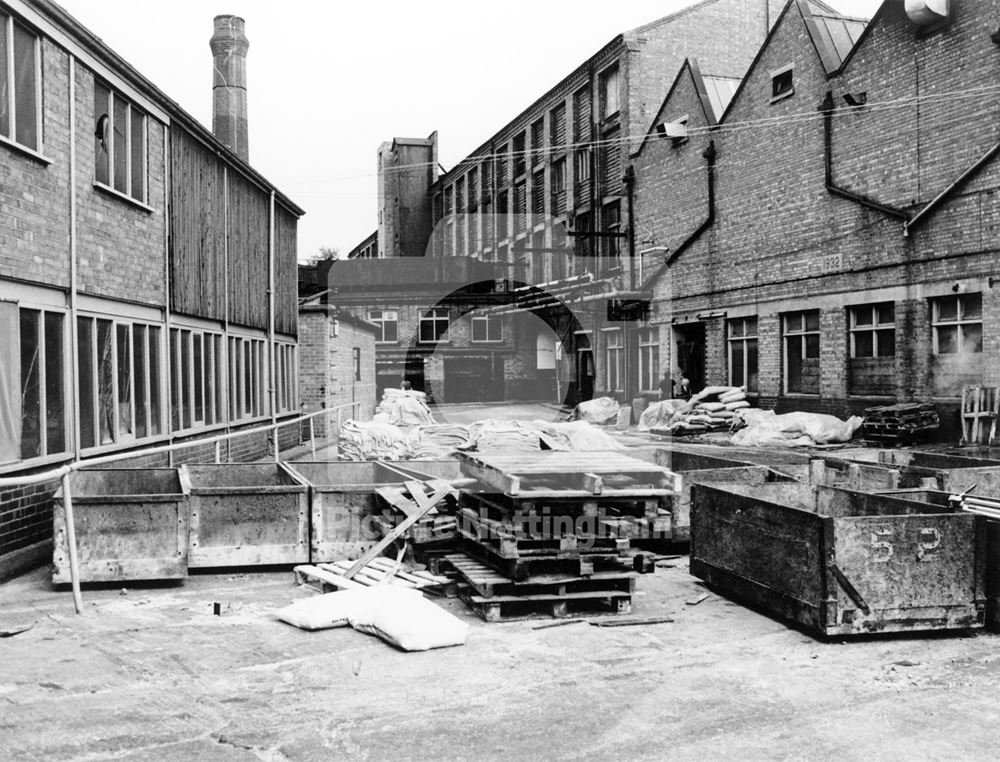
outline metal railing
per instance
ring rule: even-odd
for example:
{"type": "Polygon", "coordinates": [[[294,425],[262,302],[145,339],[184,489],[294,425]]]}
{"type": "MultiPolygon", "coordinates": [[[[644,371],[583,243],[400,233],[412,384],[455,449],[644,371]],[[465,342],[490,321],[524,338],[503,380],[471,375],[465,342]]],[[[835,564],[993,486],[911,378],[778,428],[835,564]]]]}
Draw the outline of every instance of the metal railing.
{"type": "MultiPolygon", "coordinates": [[[[70,475],[81,468],[162,454],[167,454],[172,460],[172,454],[180,450],[215,444],[215,463],[221,463],[221,446],[223,442],[239,437],[270,432],[275,463],[280,460],[280,429],[290,426],[300,426],[307,421],[309,425],[309,441],[312,459],[316,461],[316,441],[314,420],[321,416],[328,416],[336,413],[337,421],[335,436],[339,436],[343,423],[344,410],[352,410],[352,417],[357,417],[362,403],[352,402],[302,415],[295,418],[223,434],[84,459],[78,459],[54,469],[30,475],[11,477],[0,477],[0,489],[30,486],[59,480],[62,491],[63,508],[66,527],[66,540],[74,604],[77,614],[83,613],[70,479],[70,475]]],[[[330,441],[328,420],[323,425],[327,433],[326,440],[330,441]]]]}

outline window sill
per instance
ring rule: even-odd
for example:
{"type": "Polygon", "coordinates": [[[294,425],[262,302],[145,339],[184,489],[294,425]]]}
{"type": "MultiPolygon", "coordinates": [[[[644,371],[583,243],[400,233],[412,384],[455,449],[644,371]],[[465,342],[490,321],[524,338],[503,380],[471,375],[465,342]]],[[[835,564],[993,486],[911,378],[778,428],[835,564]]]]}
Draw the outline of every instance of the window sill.
{"type": "Polygon", "coordinates": [[[46,467],[54,467],[74,460],[71,452],[65,452],[60,454],[41,456],[29,459],[17,460],[5,462],[0,465],[0,474],[15,473],[23,471],[34,471],[45,470],[46,467]]]}
{"type": "Polygon", "coordinates": [[[775,96],[771,96],[770,103],[772,105],[789,98],[793,96],[795,93],[794,87],[786,92],[775,96]]]}
{"type": "Polygon", "coordinates": [[[399,341],[377,341],[375,343],[376,347],[394,347],[399,346],[399,341]]]}
{"type": "Polygon", "coordinates": [[[502,339],[500,340],[471,340],[469,344],[476,345],[500,345],[504,343],[502,339]]]}
{"type": "Polygon", "coordinates": [[[53,160],[47,157],[35,150],[21,144],[4,136],[0,135],[0,144],[37,162],[46,166],[53,164],[53,160]]]}
{"type": "Polygon", "coordinates": [[[134,206],[150,214],[156,213],[156,209],[125,194],[105,184],[95,180],[92,186],[97,190],[134,206]]]}

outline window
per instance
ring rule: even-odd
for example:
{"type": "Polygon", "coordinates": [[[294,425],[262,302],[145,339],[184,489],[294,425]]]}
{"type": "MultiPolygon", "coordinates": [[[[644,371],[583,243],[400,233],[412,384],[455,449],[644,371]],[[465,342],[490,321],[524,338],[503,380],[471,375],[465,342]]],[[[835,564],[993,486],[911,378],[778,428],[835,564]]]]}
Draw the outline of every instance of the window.
{"type": "Polygon", "coordinates": [[[579,185],[589,181],[591,173],[591,167],[590,148],[585,147],[577,150],[574,155],[574,160],[575,182],[579,185]]]}
{"type": "Polygon", "coordinates": [[[601,119],[606,119],[618,113],[620,109],[619,102],[619,68],[617,64],[602,72],[600,79],[600,109],[601,119]]]}
{"type": "Polygon", "coordinates": [[[20,308],[19,313],[20,371],[21,391],[20,404],[21,426],[20,458],[27,459],[59,453],[67,450],[65,395],[64,340],[64,314],[57,312],[20,308]]]}
{"type": "Polygon", "coordinates": [[[421,316],[419,326],[419,343],[432,343],[439,342],[444,334],[448,331],[449,325],[449,312],[447,308],[433,308],[425,314],[421,316]]]}
{"type": "Polygon", "coordinates": [[[513,138],[513,173],[515,178],[524,174],[526,170],[526,135],[523,131],[513,138]]]}
{"type": "Polygon", "coordinates": [[[485,316],[477,316],[472,318],[471,323],[471,341],[474,343],[497,343],[502,341],[502,322],[500,318],[485,316]]]}
{"type": "Polygon", "coordinates": [[[623,338],[621,328],[605,332],[606,349],[605,353],[606,367],[606,391],[623,391],[623,365],[624,349],[623,338]]]}
{"type": "Polygon", "coordinates": [[[97,183],[114,189],[140,202],[146,203],[146,164],[147,118],[142,111],[101,82],[95,80],[94,91],[95,136],[95,179],[97,183]]]}
{"type": "Polygon", "coordinates": [[[266,342],[262,339],[229,337],[229,409],[231,421],[261,417],[267,413],[267,406],[264,393],[265,383],[265,372],[266,342]]]}
{"type": "Polygon", "coordinates": [[[296,358],[297,348],[294,344],[277,343],[275,347],[275,355],[276,371],[275,375],[277,388],[276,401],[279,412],[291,412],[297,408],[297,369],[296,358]]]}
{"type": "Polygon", "coordinates": [[[531,278],[534,283],[539,284],[545,283],[547,279],[546,268],[546,262],[549,258],[545,246],[545,235],[544,230],[538,230],[533,233],[531,239],[531,278]]]}
{"type": "Polygon", "coordinates": [[[531,143],[532,165],[540,163],[544,160],[545,156],[544,137],[544,123],[543,119],[537,119],[531,126],[531,143]]]}
{"type": "Polygon", "coordinates": [[[933,300],[933,333],[934,353],[938,355],[975,354],[982,352],[982,295],[978,293],[940,298],[933,300]]]}
{"type": "Polygon", "coordinates": [[[748,393],[755,393],[759,392],[758,377],[758,322],[757,317],[748,317],[728,320],[729,382],[731,386],[745,386],[748,393]]]}
{"type": "Polygon", "coordinates": [[[394,310],[368,310],[368,322],[372,323],[379,328],[375,336],[376,342],[384,344],[398,342],[398,312],[394,310]]]}
{"type": "Polygon", "coordinates": [[[616,129],[604,134],[603,143],[599,151],[599,161],[601,192],[606,195],[617,192],[620,188],[622,183],[622,147],[619,140],[620,131],[616,129]]]}
{"type": "Polygon", "coordinates": [[[0,135],[32,150],[39,151],[41,147],[40,49],[38,36],[0,10],[0,135]]]}
{"type": "Polygon", "coordinates": [[[645,327],[638,330],[638,358],[639,388],[645,390],[658,390],[659,378],[659,332],[657,327],[645,327]]]}
{"type": "Polygon", "coordinates": [[[772,89],[772,93],[771,102],[775,102],[790,96],[794,94],[793,71],[793,66],[788,66],[771,73],[772,89]]]}
{"type": "Polygon", "coordinates": [[[786,392],[798,394],[819,394],[819,363],[820,351],[819,310],[789,313],[784,316],[785,365],[785,380],[786,392]]]}
{"type": "Polygon", "coordinates": [[[209,426],[223,422],[224,357],[222,352],[223,338],[221,334],[178,328],[172,329],[170,347],[172,362],[171,392],[172,396],[172,424],[175,431],[187,429],[197,426],[209,426]]]}
{"type": "Polygon", "coordinates": [[[557,150],[565,146],[566,140],[566,107],[564,102],[551,110],[550,115],[550,142],[552,150],[557,150]]]}
{"type": "MultiPolygon", "coordinates": [[[[604,233],[615,234],[620,233],[620,210],[618,201],[602,207],[602,229],[604,233]]],[[[602,254],[607,258],[605,264],[606,268],[614,269],[620,266],[618,259],[620,247],[620,239],[614,235],[600,238],[602,254]]]]}
{"type": "Polygon", "coordinates": [[[895,356],[895,316],[893,302],[855,307],[850,309],[850,357],[855,358],[882,358],[895,356]]]}
{"type": "Polygon", "coordinates": [[[550,187],[552,212],[555,216],[566,211],[566,159],[561,159],[552,163],[550,170],[550,187]]]}
{"type": "Polygon", "coordinates": [[[525,229],[527,225],[527,191],[525,181],[521,181],[514,186],[514,205],[515,231],[519,232],[525,229]]]}
{"type": "Polygon", "coordinates": [[[545,171],[542,169],[532,174],[531,205],[531,213],[536,216],[534,220],[535,224],[540,221],[540,217],[545,214],[545,171]]]}
{"type": "MultiPolygon", "coordinates": [[[[592,254],[592,244],[593,238],[586,234],[592,233],[591,218],[590,213],[584,213],[576,216],[573,230],[574,252],[575,257],[582,258],[589,258],[592,254]]],[[[589,271],[589,264],[586,266],[589,271]]]]}
{"type": "Polygon", "coordinates": [[[80,416],[81,446],[85,448],[133,441],[162,434],[160,374],[161,370],[160,327],[141,323],[80,316],[78,320],[78,360],[80,376],[80,416]]]}
{"type": "Polygon", "coordinates": [[[568,255],[567,235],[565,224],[559,223],[552,227],[552,251],[550,257],[552,272],[552,280],[556,281],[566,277],[567,273],[568,255]]]}
{"type": "Polygon", "coordinates": [[[496,167],[495,174],[498,188],[503,188],[508,184],[509,160],[508,144],[504,144],[497,149],[496,167]]]}
{"type": "Polygon", "coordinates": [[[362,381],[362,370],[361,351],[360,347],[352,347],[352,355],[354,370],[354,381],[362,381]]]}

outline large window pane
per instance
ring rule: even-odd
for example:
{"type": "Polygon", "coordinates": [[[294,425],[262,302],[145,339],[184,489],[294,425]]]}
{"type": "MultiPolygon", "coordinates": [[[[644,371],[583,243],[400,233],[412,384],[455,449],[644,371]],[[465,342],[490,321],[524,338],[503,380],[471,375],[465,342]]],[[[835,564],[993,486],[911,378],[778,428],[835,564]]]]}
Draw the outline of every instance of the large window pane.
{"type": "Polygon", "coordinates": [[[93,447],[96,443],[95,436],[95,425],[94,391],[95,371],[93,357],[94,349],[93,320],[89,318],[77,318],[77,330],[79,377],[79,399],[81,447],[93,447]]]}
{"type": "Polygon", "coordinates": [[[877,339],[878,343],[877,354],[880,357],[891,357],[895,356],[895,329],[890,330],[882,330],[877,332],[877,339]]]}
{"type": "Polygon", "coordinates": [[[958,301],[957,297],[948,297],[940,299],[936,302],[938,314],[937,319],[943,321],[957,320],[958,316],[958,301]]]}
{"type": "Polygon", "coordinates": [[[147,330],[145,326],[135,325],[133,329],[133,357],[135,396],[135,433],[138,438],[148,437],[147,408],[148,401],[147,394],[147,359],[146,346],[147,330]]]}
{"type": "Polygon", "coordinates": [[[193,334],[193,341],[194,385],[194,417],[196,421],[205,421],[205,414],[204,395],[205,365],[203,349],[203,342],[201,334],[193,334]]]}
{"type": "Polygon", "coordinates": [[[7,30],[10,19],[4,14],[0,12],[0,135],[10,137],[10,102],[11,94],[8,88],[9,75],[8,62],[9,53],[8,49],[7,30]]]}
{"type": "Polygon", "coordinates": [[[112,136],[110,132],[110,92],[103,84],[95,81],[94,88],[95,149],[95,180],[106,185],[110,185],[110,169],[109,165],[112,136]]]}
{"type": "Polygon", "coordinates": [[[100,444],[109,444],[114,442],[114,415],[115,405],[113,364],[114,360],[114,338],[111,322],[106,320],[97,320],[98,373],[98,410],[99,440],[100,444]]]}
{"type": "Polygon", "coordinates": [[[145,153],[144,118],[143,113],[133,106],[131,110],[130,137],[130,155],[131,193],[132,197],[140,201],[145,201],[145,153]]]}
{"type": "MultiPolygon", "coordinates": [[[[758,339],[747,340],[747,392],[755,393],[759,390],[758,373],[758,339]]],[[[754,325],[754,332],[756,332],[756,326],[754,325]]]]}
{"type": "Polygon", "coordinates": [[[41,374],[40,312],[35,310],[21,309],[20,314],[21,407],[21,425],[22,429],[21,448],[21,457],[25,459],[36,457],[42,454],[41,426],[42,425],[40,380],[41,374]]]}
{"type": "Polygon", "coordinates": [[[36,55],[35,57],[36,37],[15,22],[13,29],[14,83],[16,133],[15,140],[23,145],[33,148],[38,148],[37,100],[36,55]]]}
{"type": "Polygon", "coordinates": [[[113,130],[114,150],[114,188],[124,193],[128,191],[128,177],[129,149],[127,141],[127,133],[129,120],[128,115],[128,104],[117,96],[114,96],[113,130]]]}
{"type": "Polygon", "coordinates": [[[874,334],[870,331],[860,331],[854,334],[854,347],[855,351],[854,356],[860,358],[869,358],[874,356],[874,334]]]}
{"type": "Polygon", "coordinates": [[[161,415],[161,399],[162,393],[160,381],[161,377],[160,346],[160,329],[151,326],[148,330],[149,380],[150,435],[160,434],[162,430],[161,415]]]}
{"type": "Polygon", "coordinates": [[[958,326],[940,326],[938,329],[938,354],[954,354],[958,352],[958,326]]]}
{"type": "Polygon", "coordinates": [[[117,375],[118,433],[122,436],[133,434],[132,417],[132,382],[130,325],[117,325],[117,375]]]}
{"type": "Polygon", "coordinates": [[[191,370],[191,331],[181,331],[179,340],[180,352],[181,384],[182,414],[182,427],[186,429],[192,427],[192,393],[191,370]]]}
{"type": "Polygon", "coordinates": [[[962,326],[962,347],[963,353],[982,353],[982,324],[971,324],[962,326]]]}
{"type": "Polygon", "coordinates": [[[45,413],[47,438],[46,449],[48,454],[63,452],[66,448],[65,401],[63,339],[63,314],[47,312],[44,317],[45,335],[45,373],[46,407],[45,413]]]}
{"type": "Polygon", "coordinates": [[[962,314],[962,319],[979,319],[982,315],[982,295],[979,293],[966,295],[961,298],[962,314]]]}

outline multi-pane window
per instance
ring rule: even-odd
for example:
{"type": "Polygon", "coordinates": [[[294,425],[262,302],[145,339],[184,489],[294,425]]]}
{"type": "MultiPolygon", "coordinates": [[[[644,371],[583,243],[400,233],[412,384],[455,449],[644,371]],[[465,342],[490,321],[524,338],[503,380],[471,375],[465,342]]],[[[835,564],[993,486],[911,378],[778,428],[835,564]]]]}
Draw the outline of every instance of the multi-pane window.
{"type": "Polygon", "coordinates": [[[275,345],[276,383],[276,401],[278,412],[289,412],[295,410],[297,406],[297,374],[296,353],[297,349],[294,344],[278,343],[275,345]]]}
{"type": "Polygon", "coordinates": [[[265,389],[265,372],[266,342],[262,339],[229,337],[229,409],[231,421],[260,417],[267,413],[265,389]]]}
{"type": "Polygon", "coordinates": [[[646,327],[638,329],[638,359],[639,389],[654,390],[658,388],[659,368],[659,332],[657,327],[646,327]]]}
{"type": "Polygon", "coordinates": [[[434,343],[440,341],[442,336],[448,331],[449,325],[449,310],[446,308],[432,308],[421,316],[419,324],[419,342],[424,343],[434,343]]]}
{"type": "Polygon", "coordinates": [[[536,216],[534,220],[535,224],[540,221],[540,216],[545,214],[545,171],[542,169],[532,174],[531,207],[532,214],[536,216]]]}
{"type": "Polygon", "coordinates": [[[526,184],[523,180],[514,186],[514,205],[515,231],[521,231],[525,229],[527,224],[527,193],[526,184]]]}
{"type": "Polygon", "coordinates": [[[81,444],[84,448],[128,442],[158,435],[162,432],[160,358],[160,327],[141,323],[81,316],[77,322],[81,444]]]}
{"type": "Polygon", "coordinates": [[[748,392],[755,393],[759,391],[758,380],[758,322],[757,317],[746,317],[728,320],[729,382],[731,386],[744,386],[748,392]]]}
{"type": "Polygon", "coordinates": [[[60,312],[21,308],[19,312],[20,374],[20,411],[21,427],[20,458],[25,459],[60,453],[67,451],[65,394],[64,315],[60,312]]]}
{"type": "Polygon", "coordinates": [[[604,233],[610,234],[600,239],[602,252],[607,259],[605,263],[605,268],[615,268],[619,266],[618,257],[620,249],[620,239],[616,236],[620,231],[620,207],[618,202],[614,202],[603,207],[602,212],[602,229],[604,233]]]}
{"type": "Polygon", "coordinates": [[[374,324],[378,329],[375,336],[376,343],[394,343],[398,342],[398,311],[392,310],[368,310],[368,322],[374,324]]]}
{"type": "Polygon", "coordinates": [[[513,175],[516,178],[524,174],[526,170],[526,135],[523,131],[514,137],[512,145],[513,161],[513,175]]]}
{"type": "Polygon", "coordinates": [[[605,358],[607,391],[623,391],[623,379],[624,341],[621,329],[616,329],[605,332],[605,358]]]}
{"type": "Polygon", "coordinates": [[[552,163],[550,169],[550,189],[552,214],[557,215],[566,211],[566,160],[564,158],[552,163]]]}
{"type": "Polygon", "coordinates": [[[36,151],[41,149],[40,45],[38,37],[27,28],[0,10],[0,136],[36,151]]]}
{"type": "Polygon", "coordinates": [[[618,113],[620,109],[619,84],[619,68],[617,64],[601,73],[600,80],[600,115],[602,119],[608,118],[618,113]]]}
{"type": "Polygon", "coordinates": [[[575,180],[578,185],[585,183],[590,180],[591,170],[591,165],[590,148],[586,147],[577,149],[574,155],[574,164],[575,180]]]}
{"type": "Polygon", "coordinates": [[[224,421],[223,415],[225,380],[225,359],[223,355],[223,338],[221,334],[179,328],[175,328],[170,331],[172,424],[174,432],[198,426],[215,425],[224,421]]]}
{"type": "Polygon", "coordinates": [[[895,356],[895,313],[894,304],[890,302],[850,308],[850,358],[883,358],[895,356]]]}
{"type": "Polygon", "coordinates": [[[502,322],[500,318],[485,316],[474,316],[471,321],[471,340],[475,343],[496,343],[502,341],[502,322]]]}
{"type": "Polygon", "coordinates": [[[532,234],[531,241],[531,277],[534,283],[539,284],[546,282],[547,278],[546,269],[546,263],[549,258],[545,245],[545,237],[544,230],[537,230],[532,234]]]}
{"type": "Polygon", "coordinates": [[[361,347],[352,347],[352,356],[354,372],[354,381],[362,381],[362,362],[361,347]]]}
{"type": "Polygon", "coordinates": [[[531,164],[537,164],[542,162],[545,158],[544,137],[544,123],[543,119],[539,119],[531,124],[531,151],[532,159],[531,164]]]}
{"type": "Polygon", "coordinates": [[[550,142],[552,150],[555,151],[564,147],[566,142],[566,108],[565,103],[561,103],[550,111],[550,142]]]}
{"type": "Polygon", "coordinates": [[[144,112],[101,82],[95,80],[94,87],[95,141],[95,179],[98,183],[110,187],[143,203],[147,200],[146,176],[147,136],[147,118],[144,112]]]}
{"type": "Polygon", "coordinates": [[[820,370],[819,365],[820,349],[819,310],[802,311],[784,315],[785,379],[786,393],[812,394],[819,394],[820,370]]]}
{"type": "Polygon", "coordinates": [[[932,301],[933,312],[932,317],[934,354],[939,355],[972,354],[983,353],[982,332],[982,293],[973,293],[937,298],[932,301]]]}
{"type": "Polygon", "coordinates": [[[605,134],[599,151],[600,181],[602,192],[606,194],[615,192],[620,188],[622,181],[622,163],[620,139],[620,130],[614,129],[605,134]]]}

